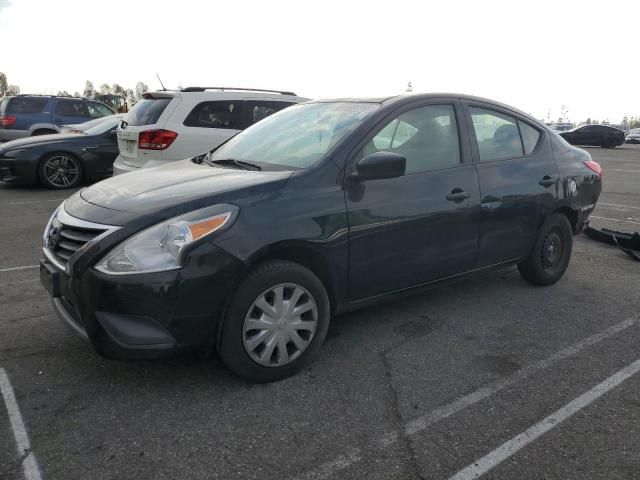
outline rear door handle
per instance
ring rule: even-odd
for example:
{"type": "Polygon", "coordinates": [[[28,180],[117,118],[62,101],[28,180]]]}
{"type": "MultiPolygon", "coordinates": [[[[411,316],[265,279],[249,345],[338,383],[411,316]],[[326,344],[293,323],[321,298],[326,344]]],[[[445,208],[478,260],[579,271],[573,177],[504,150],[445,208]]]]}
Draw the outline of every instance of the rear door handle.
{"type": "Polygon", "coordinates": [[[544,187],[548,187],[553,185],[556,183],[556,179],[552,177],[548,176],[544,176],[542,180],[539,181],[539,185],[543,186],[544,187]]]}
{"type": "Polygon", "coordinates": [[[471,194],[458,188],[452,190],[446,197],[447,200],[456,202],[460,202],[469,198],[470,198],[471,194]]]}

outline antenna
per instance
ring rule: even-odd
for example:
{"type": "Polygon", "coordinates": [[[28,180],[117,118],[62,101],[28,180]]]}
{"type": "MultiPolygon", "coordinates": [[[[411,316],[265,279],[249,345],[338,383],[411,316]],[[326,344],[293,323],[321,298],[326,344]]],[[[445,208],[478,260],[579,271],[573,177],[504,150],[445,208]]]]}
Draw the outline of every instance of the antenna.
{"type": "Polygon", "coordinates": [[[166,89],[162,81],[157,73],[156,74],[157,79],[158,77],[159,82],[162,87],[162,91],[166,91],[166,89]]]}

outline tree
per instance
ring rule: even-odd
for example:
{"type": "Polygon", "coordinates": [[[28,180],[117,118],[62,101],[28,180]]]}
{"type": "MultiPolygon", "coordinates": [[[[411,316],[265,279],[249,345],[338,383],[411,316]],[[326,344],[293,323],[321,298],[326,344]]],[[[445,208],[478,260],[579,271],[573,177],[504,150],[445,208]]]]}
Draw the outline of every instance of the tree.
{"type": "Polygon", "coordinates": [[[8,88],[8,84],[6,75],[4,73],[0,72],[0,97],[4,96],[8,88]]]}
{"type": "Polygon", "coordinates": [[[114,83],[111,88],[111,93],[113,93],[115,95],[125,96],[126,92],[124,88],[118,84],[114,83]]]}
{"type": "Polygon", "coordinates": [[[588,117],[585,123],[587,124],[591,124],[592,123],[592,119],[589,117],[588,117]]]}
{"type": "Polygon", "coordinates": [[[80,98],[81,96],[79,92],[77,91],[75,91],[73,95],[74,98],[80,98]]]}
{"type": "Polygon", "coordinates": [[[100,86],[100,94],[104,95],[105,94],[110,94],[112,93],[110,85],[105,83],[100,86]]]}
{"type": "Polygon", "coordinates": [[[56,96],[69,97],[71,96],[66,90],[64,91],[58,91],[56,95],[56,96]]]}
{"type": "Polygon", "coordinates": [[[83,93],[83,97],[90,99],[93,99],[95,95],[95,89],[93,84],[91,81],[87,80],[85,83],[85,87],[83,93]]]}
{"type": "Polygon", "coordinates": [[[135,99],[136,101],[141,99],[143,94],[144,93],[148,91],[149,91],[149,87],[144,83],[139,81],[136,85],[135,90],[135,99]]]}
{"type": "Polygon", "coordinates": [[[6,90],[5,93],[6,96],[18,95],[20,94],[20,90],[19,86],[15,85],[9,85],[6,90]]]}

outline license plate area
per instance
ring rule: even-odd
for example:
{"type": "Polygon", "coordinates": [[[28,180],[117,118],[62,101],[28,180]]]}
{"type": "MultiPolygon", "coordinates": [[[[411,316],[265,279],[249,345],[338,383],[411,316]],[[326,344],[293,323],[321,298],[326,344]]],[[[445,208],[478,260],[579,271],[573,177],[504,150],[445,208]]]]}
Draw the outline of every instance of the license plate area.
{"type": "Polygon", "coordinates": [[[126,154],[133,156],[135,155],[137,146],[137,142],[134,140],[124,140],[124,149],[126,154]]]}
{"type": "Polygon", "coordinates": [[[40,261],[40,279],[42,284],[52,297],[61,297],[61,276],[59,271],[52,265],[45,261],[40,261]]]}

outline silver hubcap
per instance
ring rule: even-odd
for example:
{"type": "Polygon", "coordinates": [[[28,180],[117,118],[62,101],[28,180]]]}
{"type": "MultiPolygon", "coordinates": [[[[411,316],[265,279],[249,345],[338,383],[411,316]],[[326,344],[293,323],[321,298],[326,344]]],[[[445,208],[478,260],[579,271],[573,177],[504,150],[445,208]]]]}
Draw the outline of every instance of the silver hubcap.
{"type": "Polygon", "coordinates": [[[299,285],[286,283],[275,286],[262,293],[253,303],[245,319],[243,327],[243,341],[246,351],[254,361],[261,365],[269,367],[277,367],[285,365],[293,361],[303,353],[312,341],[317,326],[318,314],[316,303],[308,291],[299,285]]]}
{"type": "Polygon", "coordinates": [[[72,185],[77,181],[79,174],[79,169],[76,161],[68,156],[62,155],[58,155],[47,159],[44,165],[44,174],[47,180],[53,185],[60,187],[67,187],[72,185]]]}

